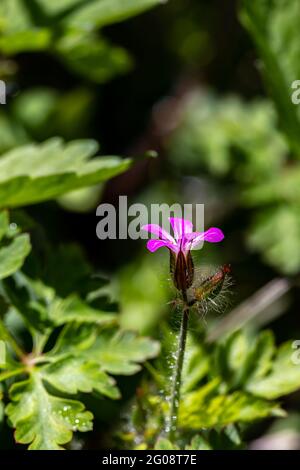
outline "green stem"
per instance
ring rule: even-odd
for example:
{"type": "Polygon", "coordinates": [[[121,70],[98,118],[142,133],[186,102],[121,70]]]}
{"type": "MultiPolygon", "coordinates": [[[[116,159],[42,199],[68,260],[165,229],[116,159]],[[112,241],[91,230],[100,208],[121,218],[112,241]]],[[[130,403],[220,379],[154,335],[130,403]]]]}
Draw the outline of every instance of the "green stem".
{"type": "Polygon", "coordinates": [[[43,351],[46,344],[49,338],[49,332],[43,333],[43,334],[35,332],[33,335],[34,345],[33,350],[35,355],[40,355],[43,351]]]}
{"type": "Polygon", "coordinates": [[[22,374],[26,372],[26,369],[24,368],[18,368],[20,369],[15,369],[8,371],[7,371],[0,373],[0,382],[1,382],[16,375],[22,374]]]}
{"type": "Polygon", "coordinates": [[[0,319],[0,339],[1,339],[8,342],[11,346],[18,358],[22,359],[25,355],[25,354],[20,347],[16,341],[6,327],[3,321],[3,320],[0,319]]]}
{"type": "MultiPolygon", "coordinates": [[[[173,382],[171,398],[171,403],[169,423],[169,437],[170,441],[173,441],[177,429],[178,413],[180,398],[180,393],[182,377],[182,372],[183,364],[186,342],[188,327],[189,313],[189,309],[187,305],[185,305],[183,312],[181,323],[179,338],[178,347],[175,370],[173,378],[173,382]]],[[[186,295],[183,291],[183,298],[186,303],[186,295]]]]}

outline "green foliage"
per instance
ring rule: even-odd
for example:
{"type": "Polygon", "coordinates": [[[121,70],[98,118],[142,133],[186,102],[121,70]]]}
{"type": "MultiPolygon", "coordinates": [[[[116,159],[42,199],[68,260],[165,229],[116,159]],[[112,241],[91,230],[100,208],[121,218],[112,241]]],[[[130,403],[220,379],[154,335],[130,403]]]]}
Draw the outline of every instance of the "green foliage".
{"type": "Polygon", "coordinates": [[[202,436],[198,435],[197,435],[190,441],[192,442],[188,445],[186,447],[187,450],[212,450],[212,448],[208,443],[202,436]]]}
{"type": "MultiPolygon", "coordinates": [[[[61,208],[80,212],[89,211],[97,204],[105,183],[131,167],[131,160],[115,156],[95,157],[99,145],[85,136],[107,133],[102,140],[108,148],[112,138],[102,122],[114,118],[115,106],[122,106],[122,82],[118,80],[111,115],[106,116],[111,89],[98,86],[129,71],[136,62],[123,47],[108,39],[129,34],[127,29],[107,28],[165,2],[161,0],[0,0],[0,77],[8,83],[8,105],[0,111],[0,390],[0,426],[6,421],[13,428],[16,441],[33,449],[61,449],[72,444],[73,433],[92,431],[94,416],[98,429],[105,429],[127,406],[128,410],[117,423],[114,448],[178,450],[242,449],[251,425],[257,421],[285,417],[284,397],[300,389],[300,367],[294,359],[293,342],[286,342],[278,347],[271,332],[236,331],[212,344],[206,341],[205,323],[192,313],[183,370],[178,428],[172,441],[168,439],[171,383],[177,339],[176,327],[181,318],[180,301],[171,302],[166,257],[138,255],[134,261],[118,260],[116,281],[112,283],[100,274],[95,274],[78,246],[70,243],[59,245],[47,240],[46,231],[51,227],[50,238],[59,237],[55,217],[61,217],[61,208]],[[41,86],[37,86],[36,77],[23,77],[27,60],[41,67],[46,63],[46,73],[41,73],[41,86]],[[14,209],[54,200],[60,203],[30,208],[30,214],[14,209]],[[49,208],[45,229],[34,222],[49,208]],[[46,76],[52,66],[56,78],[46,76]],[[171,319],[165,320],[170,309],[171,319]]],[[[289,275],[298,274],[300,269],[300,181],[299,152],[300,108],[291,103],[292,81],[300,79],[298,30],[300,12],[297,0],[241,0],[240,18],[256,45],[260,64],[271,98],[243,99],[233,94],[223,97],[205,89],[197,90],[189,78],[213,59],[215,34],[209,35],[210,6],[190,2],[187,14],[185,1],[171,3],[165,21],[161,16],[162,34],[149,48],[161,45],[160,81],[155,82],[156,69],[138,70],[138,81],[147,92],[131,102],[148,116],[150,110],[142,108],[157,99],[151,125],[138,146],[135,141],[135,115],[123,129],[133,137],[130,148],[143,148],[144,142],[166,147],[169,156],[151,172],[151,184],[157,171],[159,183],[141,195],[138,202],[212,202],[205,215],[213,219],[215,206],[224,219],[230,215],[224,258],[234,254],[234,262],[240,263],[241,250],[230,248],[232,219],[237,220],[234,230],[244,233],[249,249],[260,252],[266,263],[289,275]],[[167,71],[170,51],[184,66],[183,80],[177,81],[178,62],[169,78],[167,71]],[[175,96],[162,101],[161,93],[169,88],[175,96]],[[154,83],[149,87],[142,80],[145,75],[154,83]],[[199,28],[198,17],[205,17],[205,26],[199,28]],[[166,179],[161,178],[160,168],[168,170],[166,179]],[[243,225],[250,215],[252,223],[243,225]]],[[[244,70],[249,66],[248,53],[239,64],[240,44],[239,53],[233,57],[242,91],[244,70]]],[[[148,60],[148,51],[141,43],[135,50],[148,60]]],[[[127,44],[136,39],[133,21],[127,44]]],[[[253,89],[246,87],[244,96],[253,96],[253,89]]],[[[116,119],[116,139],[122,137],[116,119]]],[[[105,445],[113,437],[105,431],[105,445]]],[[[91,250],[91,259],[98,264],[98,259],[91,250]]]]}
{"type": "Polygon", "coordinates": [[[60,138],[54,138],[42,144],[31,144],[17,148],[3,155],[0,161],[1,176],[0,181],[0,189],[1,207],[16,207],[56,198],[67,192],[104,181],[126,170],[130,164],[130,160],[122,160],[117,157],[105,157],[90,159],[97,149],[97,144],[93,141],[75,141],[65,145],[60,138]]]}
{"type": "MultiPolygon", "coordinates": [[[[67,356],[54,362],[42,369],[42,374],[45,379],[58,390],[68,394],[75,394],[79,392],[91,393],[94,390],[101,394],[113,399],[121,398],[118,389],[114,386],[114,381],[110,378],[99,368],[99,363],[102,361],[87,361],[87,359],[78,357],[67,356]]],[[[101,366],[105,369],[105,364],[101,366]]]]}
{"type": "Polygon", "coordinates": [[[27,234],[18,234],[14,227],[10,228],[9,222],[8,213],[5,211],[0,213],[0,279],[6,278],[14,273],[21,267],[31,248],[29,237],[27,234]]]}
{"type": "Polygon", "coordinates": [[[300,231],[299,206],[293,204],[289,205],[280,205],[271,209],[267,209],[263,211],[259,211],[253,221],[249,238],[249,246],[255,249],[259,249],[262,253],[263,258],[269,263],[277,267],[286,274],[295,274],[299,272],[300,262],[299,250],[300,246],[299,239],[300,231]]]}
{"type": "Polygon", "coordinates": [[[257,47],[264,64],[264,74],[266,81],[278,110],[281,125],[289,139],[292,147],[299,156],[300,149],[299,137],[300,127],[300,113],[299,108],[292,103],[291,96],[293,91],[292,84],[295,80],[299,78],[300,72],[298,57],[300,52],[300,46],[298,38],[298,26],[300,18],[299,4],[297,0],[268,0],[264,1],[258,0],[243,0],[242,5],[241,17],[244,24],[250,32],[257,47]]]}
{"type": "Polygon", "coordinates": [[[186,395],[181,405],[179,417],[179,425],[184,428],[196,430],[200,430],[207,427],[224,426],[234,423],[252,422],[257,419],[272,416],[285,416],[277,405],[238,391],[227,395],[220,393],[213,397],[218,381],[213,381],[205,386],[196,391],[186,395]]]}
{"type": "MultiPolygon", "coordinates": [[[[252,36],[264,65],[263,72],[272,97],[277,108],[281,126],[289,140],[291,148],[298,158],[300,150],[299,132],[300,128],[300,114],[299,107],[292,102],[293,82],[298,78],[300,73],[298,57],[300,50],[298,35],[298,27],[300,16],[298,0],[289,1],[285,0],[264,2],[243,0],[241,15],[242,20],[252,36]]],[[[299,271],[300,259],[297,255],[299,251],[299,164],[291,168],[284,169],[273,179],[265,184],[256,185],[245,193],[245,200],[252,205],[261,204],[279,203],[282,205],[272,211],[265,211],[260,214],[254,227],[250,240],[251,245],[262,250],[267,261],[276,266],[281,266],[284,272],[293,274],[299,271]]]]}
{"type": "Polygon", "coordinates": [[[265,100],[258,100],[251,103],[246,103],[236,96],[230,96],[223,98],[218,97],[208,92],[194,92],[186,102],[181,119],[181,124],[170,143],[170,158],[182,168],[198,170],[207,167],[210,172],[216,175],[223,176],[227,174],[238,184],[246,185],[269,179],[279,170],[286,160],[287,146],[283,138],[276,129],[277,116],[271,104],[265,100]]]}
{"type": "Polygon", "coordinates": [[[75,138],[85,130],[92,113],[94,95],[92,91],[86,87],[79,87],[63,93],[56,89],[47,87],[38,87],[25,90],[14,98],[10,111],[11,112],[9,117],[14,129],[20,127],[22,130],[22,136],[15,136],[15,143],[9,146],[9,140],[5,147],[0,146],[5,150],[24,143],[21,137],[25,135],[34,140],[42,141],[55,135],[59,135],[69,140],[75,138]]]}
{"type": "Polygon", "coordinates": [[[128,418],[128,427],[124,431],[128,441],[131,432],[143,443],[143,448],[170,449],[202,449],[200,450],[239,448],[243,448],[243,431],[247,430],[247,425],[267,417],[285,417],[285,412],[275,400],[300,388],[300,367],[293,360],[292,342],[288,342],[276,348],[273,334],[266,330],[255,336],[245,331],[237,331],[214,345],[208,345],[202,334],[190,333],[188,339],[179,412],[179,431],[175,442],[170,442],[166,437],[168,422],[169,403],[167,399],[170,392],[170,378],[172,374],[172,358],[174,354],[174,336],[166,325],[163,329],[162,351],[154,366],[148,367],[148,371],[160,390],[160,395],[156,395],[148,382],[144,383],[128,418]],[[201,431],[200,435],[194,434],[201,431]]]}
{"type": "Polygon", "coordinates": [[[218,176],[220,180],[226,176],[229,190],[230,203],[241,205],[245,211],[251,207],[253,219],[247,239],[250,248],[259,251],[266,262],[272,265],[285,274],[293,275],[299,272],[300,266],[299,249],[299,199],[300,175],[298,159],[300,148],[300,108],[293,103],[292,95],[295,90],[292,86],[293,82],[299,78],[300,73],[298,57],[299,53],[298,28],[300,13],[298,1],[278,0],[242,0],[240,15],[243,24],[251,34],[262,62],[262,71],[274,103],[266,100],[243,103],[238,97],[217,98],[205,92],[195,93],[187,100],[179,128],[171,141],[170,150],[171,156],[182,169],[201,171],[204,167],[212,174],[218,176]],[[277,129],[277,121],[281,130],[277,129]]]}
{"type": "Polygon", "coordinates": [[[48,393],[39,375],[33,373],[30,378],[25,381],[15,383],[10,390],[10,397],[12,401],[7,407],[6,411],[11,423],[16,429],[15,437],[17,442],[24,444],[30,444],[29,449],[34,450],[52,450],[61,449],[61,445],[65,444],[71,440],[73,432],[78,430],[84,432],[88,431],[92,429],[92,414],[84,409],[84,405],[78,401],[56,397],[48,393]]]}
{"type": "Polygon", "coordinates": [[[247,385],[248,390],[257,395],[269,399],[275,399],[280,396],[288,394],[298,389],[300,385],[300,365],[293,363],[291,351],[293,351],[292,346],[292,340],[283,344],[278,350],[272,359],[272,365],[270,366],[267,374],[262,376],[254,377],[247,385]]]}
{"type": "Polygon", "coordinates": [[[77,0],[55,1],[37,0],[33,3],[20,0],[2,0],[0,7],[0,50],[7,55],[12,55],[27,51],[49,51],[66,65],[72,71],[97,83],[102,83],[110,79],[117,74],[126,72],[131,65],[131,61],[127,53],[123,48],[112,45],[98,34],[98,29],[113,23],[122,21],[161,3],[161,0],[88,0],[83,3],[77,0]]]}
{"type": "Polygon", "coordinates": [[[9,225],[7,213],[3,211],[0,215],[0,237],[7,237],[10,244],[0,250],[0,254],[3,258],[2,268],[3,272],[1,289],[2,301],[7,321],[15,313],[21,318],[21,333],[25,331],[31,335],[33,347],[29,350],[23,349],[23,344],[18,344],[6,325],[13,327],[13,323],[0,320],[0,335],[2,351],[0,381],[13,380],[9,393],[10,402],[6,407],[9,423],[16,429],[15,436],[18,443],[29,444],[29,449],[58,449],[71,440],[74,431],[86,432],[92,429],[93,413],[85,410],[85,406],[78,395],[84,393],[115,400],[119,399],[121,395],[114,378],[107,374],[131,375],[141,370],[141,363],[156,356],[159,351],[159,344],[149,338],[138,337],[135,333],[118,329],[118,317],[110,304],[103,287],[107,288],[107,281],[97,277],[92,283],[90,278],[91,268],[78,249],[72,245],[56,253],[57,258],[52,258],[44,275],[45,283],[40,279],[34,279],[19,270],[30,250],[28,236],[17,233],[9,225]],[[26,250],[16,250],[15,240],[27,239],[26,250]],[[63,262],[62,281],[56,274],[58,262],[63,262]],[[11,245],[14,249],[9,255],[10,265],[5,258],[11,245]],[[74,294],[76,283],[80,286],[74,294]]]}
{"type": "Polygon", "coordinates": [[[147,338],[139,338],[134,332],[124,332],[108,330],[96,339],[95,343],[92,349],[97,359],[102,365],[103,370],[118,375],[128,375],[133,374],[139,371],[140,367],[139,363],[149,358],[155,357],[159,351],[159,343],[156,343],[147,338]]]}
{"type": "Polygon", "coordinates": [[[84,5],[79,8],[73,13],[68,16],[66,20],[66,24],[73,26],[81,26],[82,24],[89,27],[102,27],[120,21],[122,21],[130,17],[156,5],[162,3],[161,0],[139,0],[139,3],[135,0],[97,0],[95,1],[90,1],[88,5],[84,5]]]}
{"type": "Polygon", "coordinates": [[[240,386],[246,391],[258,397],[269,399],[275,399],[287,394],[291,393],[300,387],[300,366],[293,362],[293,354],[292,341],[285,343],[276,350],[275,341],[273,335],[270,331],[265,331],[261,333],[255,338],[238,331],[219,344],[215,353],[215,364],[218,364],[216,371],[222,376],[228,388],[233,390],[240,386]]]}
{"type": "Polygon", "coordinates": [[[204,168],[211,174],[216,175],[221,183],[227,177],[226,193],[229,205],[241,207],[244,211],[251,210],[252,221],[246,237],[247,243],[251,250],[259,251],[265,261],[286,274],[296,274],[300,268],[299,205],[300,197],[299,190],[300,174],[299,165],[291,156],[283,135],[278,131],[276,113],[271,103],[266,100],[246,103],[235,97],[218,99],[209,93],[194,93],[185,105],[181,124],[170,142],[170,157],[180,169],[201,174],[204,168]]]}
{"type": "Polygon", "coordinates": [[[57,296],[55,290],[39,281],[32,280],[22,273],[18,272],[14,276],[3,283],[4,290],[11,303],[18,311],[26,316],[26,321],[36,329],[42,332],[46,331],[50,327],[59,326],[63,324],[74,322],[89,323],[93,323],[99,325],[109,325],[115,322],[116,318],[116,314],[96,309],[89,305],[74,294],[72,294],[64,298],[57,296]]]}
{"type": "Polygon", "coordinates": [[[164,438],[159,438],[155,445],[155,450],[177,450],[178,448],[177,446],[168,440],[164,438]]]}
{"type": "Polygon", "coordinates": [[[127,72],[130,69],[132,62],[126,51],[120,47],[113,46],[107,41],[97,35],[83,31],[70,31],[57,42],[55,49],[63,63],[69,67],[73,72],[86,77],[90,80],[98,83],[102,83],[108,81],[116,75],[127,72]]]}

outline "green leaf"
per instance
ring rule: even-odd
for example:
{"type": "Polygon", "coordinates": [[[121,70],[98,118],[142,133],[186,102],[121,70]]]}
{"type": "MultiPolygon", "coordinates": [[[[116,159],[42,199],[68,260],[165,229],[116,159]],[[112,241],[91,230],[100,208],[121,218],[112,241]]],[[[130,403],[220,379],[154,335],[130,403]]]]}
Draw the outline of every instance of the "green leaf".
{"type": "Polygon", "coordinates": [[[92,429],[92,414],[84,409],[84,405],[78,401],[56,397],[50,394],[46,389],[39,374],[35,373],[30,378],[25,381],[16,383],[10,388],[10,397],[12,401],[6,408],[6,412],[9,418],[11,425],[16,428],[15,437],[16,441],[23,444],[30,444],[29,449],[34,450],[52,450],[61,449],[62,445],[68,443],[72,438],[73,432],[78,430],[84,432],[92,429]]]}
{"type": "Polygon", "coordinates": [[[82,0],[51,0],[49,3],[49,0],[36,0],[45,13],[50,16],[54,16],[55,15],[60,14],[65,11],[72,11],[73,8],[76,8],[77,5],[82,3],[82,0]]]}
{"type": "Polygon", "coordinates": [[[254,250],[259,250],[262,254],[263,258],[270,264],[275,267],[281,272],[291,275],[299,272],[300,264],[300,213],[299,206],[295,204],[285,205],[281,204],[273,208],[259,211],[254,220],[248,236],[248,245],[254,250]]]}
{"type": "Polygon", "coordinates": [[[92,307],[82,300],[75,294],[69,296],[65,298],[58,297],[54,289],[45,285],[42,281],[31,279],[19,271],[14,276],[3,282],[4,289],[10,301],[32,327],[41,332],[48,328],[74,322],[83,323],[91,323],[94,325],[110,325],[115,323],[116,318],[116,314],[112,313],[92,307]]]}
{"type": "Polygon", "coordinates": [[[269,399],[275,399],[296,391],[300,389],[300,363],[293,361],[293,355],[294,351],[292,341],[290,341],[280,346],[276,355],[273,359],[271,368],[266,375],[259,374],[259,376],[254,376],[247,385],[247,390],[257,396],[269,399]]]}
{"type": "Polygon", "coordinates": [[[157,450],[179,450],[179,447],[175,444],[172,443],[172,442],[165,438],[159,438],[155,445],[154,449],[157,450]]]}
{"type": "Polygon", "coordinates": [[[245,188],[242,193],[242,200],[245,205],[250,207],[261,206],[274,203],[294,203],[298,204],[300,199],[300,169],[298,165],[294,165],[290,167],[282,168],[280,175],[280,186],[278,182],[279,175],[274,173],[273,177],[263,183],[255,184],[249,188],[245,188]]]}
{"type": "Polygon", "coordinates": [[[121,47],[112,46],[108,41],[101,39],[95,34],[75,31],[69,33],[64,35],[61,40],[56,43],[56,50],[64,64],[68,66],[73,71],[97,83],[103,83],[111,79],[116,75],[127,72],[131,67],[132,62],[127,52],[121,47]]]}
{"type": "Polygon", "coordinates": [[[63,357],[76,354],[80,357],[82,357],[81,354],[88,349],[93,345],[97,337],[98,331],[93,324],[88,324],[68,323],[62,330],[52,350],[45,355],[57,360],[59,357],[63,357]]]}
{"type": "Polygon", "coordinates": [[[9,301],[22,316],[26,323],[39,332],[43,332],[53,326],[49,312],[55,299],[55,294],[54,290],[46,286],[40,280],[32,280],[26,276],[22,272],[18,272],[3,282],[4,291],[9,301]]]}
{"type": "Polygon", "coordinates": [[[223,341],[217,345],[215,352],[215,364],[216,374],[222,376],[227,386],[231,389],[245,388],[246,384],[255,377],[261,377],[267,373],[271,366],[271,362],[275,349],[273,334],[269,331],[263,331],[256,339],[243,331],[236,331],[223,341]]]}
{"type": "Polygon", "coordinates": [[[42,25],[35,25],[32,18],[31,12],[28,7],[28,2],[24,2],[21,0],[1,0],[0,7],[0,50],[6,54],[15,54],[24,51],[34,51],[46,49],[50,44],[51,38],[51,34],[50,30],[42,25]]]}
{"type": "Polygon", "coordinates": [[[265,418],[269,416],[283,416],[283,411],[279,408],[277,404],[258,398],[244,392],[238,391],[228,395],[216,392],[220,381],[216,379],[198,390],[190,393],[182,397],[179,413],[179,423],[181,427],[190,429],[199,430],[204,427],[226,426],[231,423],[239,422],[252,422],[258,419],[265,418]]]}
{"type": "Polygon", "coordinates": [[[300,149],[300,112],[298,107],[293,104],[291,97],[293,91],[291,87],[293,82],[300,77],[300,70],[298,57],[300,53],[300,45],[298,35],[300,16],[299,0],[243,0],[242,5],[241,18],[243,23],[250,33],[256,45],[264,64],[264,75],[268,86],[278,110],[278,114],[283,128],[290,141],[292,147],[299,155],[300,149]]]}
{"type": "MultiPolygon", "coordinates": [[[[273,333],[270,331],[264,331],[259,334],[259,336],[255,339],[253,347],[250,349],[245,365],[243,375],[244,383],[248,384],[251,382],[258,380],[263,377],[268,373],[272,366],[272,362],[275,351],[275,342],[273,333]]],[[[246,387],[247,390],[247,384],[246,387]]]]}
{"type": "Polygon", "coordinates": [[[23,1],[17,0],[2,0],[0,4],[0,24],[1,32],[4,33],[8,31],[25,30],[32,24],[29,12],[25,5],[23,1]]]}
{"type": "Polygon", "coordinates": [[[271,178],[273,174],[277,175],[286,159],[288,148],[284,138],[277,129],[277,116],[275,110],[270,102],[266,100],[255,100],[245,103],[240,97],[232,95],[221,98],[210,92],[206,93],[195,91],[187,101],[183,109],[180,125],[170,141],[170,160],[182,168],[189,171],[197,169],[201,171],[204,165],[212,174],[219,176],[230,175],[230,178],[234,177],[238,185],[242,183],[247,184],[259,181],[264,183],[271,178]]]}
{"type": "MultiPolygon", "coordinates": [[[[15,97],[12,103],[12,113],[14,129],[21,126],[30,134],[32,140],[41,142],[54,135],[59,135],[63,137],[67,140],[71,140],[84,134],[90,119],[93,108],[94,96],[93,90],[86,88],[76,88],[64,93],[60,92],[56,89],[47,87],[34,87],[24,91],[19,95],[15,97]]],[[[10,145],[6,150],[19,144],[20,138],[15,137],[14,145],[10,145]]],[[[9,144],[10,139],[8,135],[7,139],[9,144]]],[[[23,139],[20,144],[24,143],[23,139]]]]}
{"type": "Polygon", "coordinates": [[[189,335],[187,339],[187,346],[183,368],[182,377],[182,392],[186,393],[195,389],[198,385],[202,378],[206,376],[209,371],[210,367],[210,360],[208,355],[205,351],[201,344],[199,338],[198,340],[191,335],[189,335]]]}
{"type": "Polygon", "coordinates": [[[33,144],[17,148],[5,154],[0,160],[0,207],[11,207],[22,206],[56,198],[67,192],[104,181],[126,170],[130,164],[130,159],[123,160],[118,157],[102,157],[89,160],[98,147],[94,141],[76,141],[65,144],[58,137],[41,144],[33,144]]]}
{"type": "Polygon", "coordinates": [[[243,332],[237,331],[217,344],[214,354],[214,361],[215,373],[223,378],[229,389],[240,387],[243,382],[248,355],[251,350],[251,339],[243,332]]]}
{"type": "Polygon", "coordinates": [[[72,295],[63,300],[56,299],[53,303],[49,312],[49,318],[57,325],[61,325],[69,322],[92,323],[96,325],[107,325],[115,323],[117,316],[116,314],[103,311],[91,307],[76,296],[76,295],[72,295]]]}
{"type": "Polygon", "coordinates": [[[300,366],[293,359],[295,351],[292,341],[283,344],[276,351],[274,336],[271,331],[263,331],[255,338],[245,334],[242,330],[233,334],[217,348],[216,361],[219,361],[219,367],[217,371],[221,376],[229,389],[238,389],[246,391],[256,396],[268,399],[275,399],[287,394],[294,392],[300,388],[300,366]]]}
{"type": "Polygon", "coordinates": [[[140,363],[148,359],[155,357],[158,353],[160,348],[159,343],[148,338],[144,337],[138,337],[134,332],[109,330],[107,331],[103,331],[97,338],[94,345],[90,350],[93,354],[93,358],[100,364],[102,369],[113,374],[120,375],[130,375],[138,372],[141,368],[140,363]]]}
{"type": "Polygon", "coordinates": [[[212,448],[208,442],[201,436],[199,435],[197,435],[193,437],[190,444],[186,446],[186,450],[212,450],[212,448]]]}
{"type": "Polygon", "coordinates": [[[60,391],[71,394],[75,394],[79,392],[90,393],[94,390],[112,399],[120,398],[120,393],[115,385],[115,381],[104,372],[100,368],[99,364],[91,361],[88,361],[84,358],[68,356],[45,367],[41,370],[42,377],[53,386],[60,391]]]}
{"type": "Polygon", "coordinates": [[[141,12],[161,3],[162,3],[162,0],[94,0],[85,4],[77,9],[67,17],[65,21],[67,25],[69,25],[87,29],[106,26],[113,23],[122,21],[141,12]]]}
{"type": "Polygon", "coordinates": [[[31,250],[31,246],[29,236],[26,234],[19,235],[17,230],[11,229],[9,225],[9,219],[8,214],[6,211],[0,212],[0,280],[8,277],[18,270],[23,264],[25,259],[31,250]]]}
{"type": "Polygon", "coordinates": [[[31,249],[30,240],[27,234],[22,235],[18,236],[7,246],[0,249],[0,279],[3,279],[9,276],[18,270],[23,264],[25,259],[29,253],[31,249]]]}
{"type": "Polygon", "coordinates": [[[17,54],[24,51],[37,51],[44,50],[48,48],[51,42],[51,32],[46,28],[36,28],[35,30],[21,31],[14,32],[6,35],[4,37],[0,37],[0,49],[4,54],[8,55],[12,55],[17,54]]]}

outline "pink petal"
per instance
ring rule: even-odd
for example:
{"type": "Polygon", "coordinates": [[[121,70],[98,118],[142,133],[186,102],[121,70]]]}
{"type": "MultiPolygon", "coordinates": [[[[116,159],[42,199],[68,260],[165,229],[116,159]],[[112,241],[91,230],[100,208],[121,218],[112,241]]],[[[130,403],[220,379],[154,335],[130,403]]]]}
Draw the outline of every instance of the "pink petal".
{"type": "Polygon", "coordinates": [[[147,248],[150,252],[154,252],[158,249],[162,247],[166,247],[175,252],[176,254],[178,250],[176,246],[169,242],[164,240],[148,240],[147,244],[147,248]]]}
{"type": "Polygon", "coordinates": [[[222,231],[218,228],[213,227],[206,230],[208,231],[202,232],[194,232],[186,235],[185,249],[193,249],[198,245],[204,241],[215,243],[222,241],[224,239],[224,235],[222,231]]]}
{"type": "Polygon", "coordinates": [[[175,240],[174,239],[168,232],[158,225],[156,224],[148,224],[141,227],[142,230],[147,231],[159,237],[160,239],[165,240],[169,240],[170,242],[175,244],[175,240]]]}
{"type": "Polygon", "coordinates": [[[175,218],[169,218],[169,220],[172,226],[174,233],[175,238],[177,241],[183,239],[185,234],[191,233],[193,230],[193,225],[191,221],[180,218],[179,218],[173,217],[175,218]]]}

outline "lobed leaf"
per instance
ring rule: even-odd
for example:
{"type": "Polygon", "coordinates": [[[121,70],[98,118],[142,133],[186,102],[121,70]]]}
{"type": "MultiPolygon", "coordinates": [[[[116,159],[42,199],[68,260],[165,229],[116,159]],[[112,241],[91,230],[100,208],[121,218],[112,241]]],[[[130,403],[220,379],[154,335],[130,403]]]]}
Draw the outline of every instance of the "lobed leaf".
{"type": "Polygon", "coordinates": [[[293,356],[294,350],[292,346],[292,341],[289,341],[280,346],[272,362],[272,366],[267,374],[253,377],[249,382],[246,387],[248,391],[257,396],[272,400],[296,391],[300,389],[300,364],[293,361],[293,356]]]}
{"type": "Polygon", "coordinates": [[[32,327],[41,332],[48,328],[53,328],[64,324],[76,322],[79,323],[91,323],[94,325],[110,325],[115,323],[116,318],[116,314],[92,307],[82,300],[75,294],[62,298],[57,295],[54,289],[45,285],[42,281],[32,279],[20,272],[3,282],[3,287],[8,298],[12,304],[32,327]]]}
{"type": "Polygon", "coordinates": [[[71,440],[74,431],[80,431],[85,432],[92,429],[92,420],[93,416],[90,412],[86,411],[83,404],[78,401],[56,397],[50,394],[46,389],[39,374],[35,373],[28,379],[22,382],[15,383],[10,389],[10,397],[12,401],[6,408],[6,412],[9,418],[10,424],[16,428],[15,435],[16,441],[23,444],[30,444],[29,449],[34,450],[50,450],[61,449],[63,444],[65,444],[71,440]]]}
{"type": "Polygon", "coordinates": [[[83,357],[77,357],[67,356],[42,368],[41,370],[41,374],[44,379],[57,389],[62,392],[71,394],[75,394],[79,392],[90,393],[96,391],[103,395],[113,399],[120,398],[120,393],[115,385],[115,381],[99,368],[101,367],[96,362],[90,361],[83,357]]]}
{"type": "Polygon", "coordinates": [[[138,372],[141,368],[140,363],[148,359],[155,357],[158,353],[160,348],[159,343],[150,339],[145,337],[138,337],[135,332],[112,330],[104,331],[97,338],[91,350],[94,358],[100,364],[102,369],[113,374],[122,375],[130,375],[138,372]]]}
{"type": "Polygon", "coordinates": [[[16,148],[3,155],[0,161],[0,207],[13,207],[22,206],[56,198],[67,192],[104,181],[126,170],[130,164],[130,159],[123,160],[118,157],[103,157],[90,159],[97,149],[96,141],[87,140],[75,141],[65,144],[58,138],[53,138],[41,144],[31,144],[16,148]]]}
{"type": "Polygon", "coordinates": [[[265,418],[269,416],[283,416],[284,412],[280,409],[278,405],[263,399],[255,397],[242,391],[238,391],[228,395],[217,392],[218,380],[214,380],[198,390],[185,395],[182,399],[179,412],[179,423],[181,427],[197,430],[218,426],[225,426],[232,423],[239,422],[252,422],[258,419],[265,418]]]}

